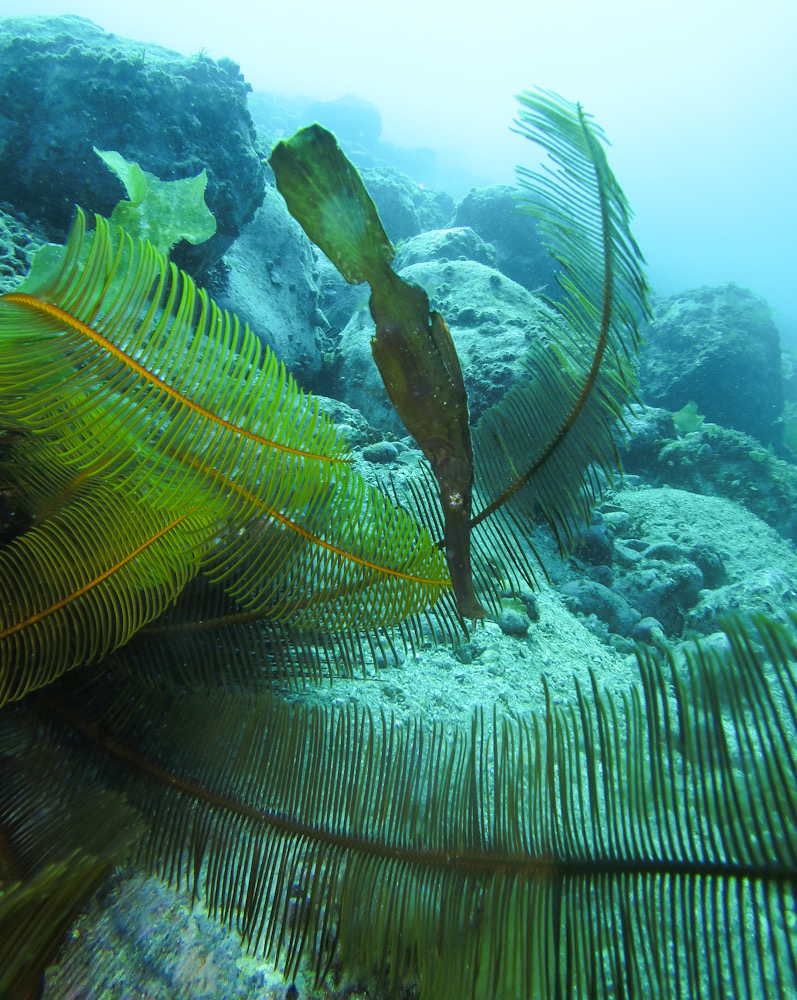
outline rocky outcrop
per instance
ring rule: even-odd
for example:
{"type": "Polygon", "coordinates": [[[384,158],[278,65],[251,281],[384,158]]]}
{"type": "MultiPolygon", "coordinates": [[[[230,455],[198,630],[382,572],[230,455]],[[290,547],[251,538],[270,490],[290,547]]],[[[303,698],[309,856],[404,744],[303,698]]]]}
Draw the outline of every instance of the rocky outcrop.
{"type": "Polygon", "coordinates": [[[784,405],[779,335],[767,302],[747,289],[729,283],[716,287],[702,287],[675,295],[662,301],[655,309],[655,317],[646,332],[641,356],[640,379],[643,398],[651,405],[678,411],[692,400],[707,421],[748,433],[766,444],[773,440],[777,432],[776,424],[784,405]]]}
{"type": "Polygon", "coordinates": [[[165,181],[193,176],[206,168],[208,175],[206,200],[217,221],[217,233],[211,240],[194,248],[185,243],[176,248],[175,259],[194,274],[201,274],[219,260],[261,203],[265,172],[245,98],[249,88],[232,59],[213,60],[201,54],[188,58],[161,47],[130,41],[105,32],[89,20],[70,15],[59,17],[7,18],[0,20],[0,176],[4,180],[0,198],[45,227],[52,239],[63,239],[76,206],[108,216],[125,193],[120,183],[94,153],[92,147],[115,150],[165,181]]]}
{"type": "Polygon", "coordinates": [[[421,187],[410,177],[391,167],[375,167],[361,169],[361,176],[368,192],[376,206],[385,231],[393,244],[431,229],[436,229],[448,222],[453,206],[453,199],[441,192],[431,192],[421,187]]]}
{"type": "Polygon", "coordinates": [[[490,266],[495,266],[496,258],[496,249],[468,227],[451,228],[432,230],[403,241],[398,248],[392,265],[397,271],[411,265],[431,261],[469,260],[490,266]]]}
{"type": "Polygon", "coordinates": [[[623,459],[624,469],[657,486],[670,485],[704,495],[723,496],[742,504],[786,538],[797,542],[797,467],[777,456],[771,446],[766,448],[756,439],[744,433],[706,421],[693,430],[679,431],[669,411],[651,407],[627,421],[630,432],[630,447],[623,459]]]}
{"type": "Polygon", "coordinates": [[[517,209],[523,194],[519,189],[508,185],[493,185],[488,187],[472,189],[456,206],[450,225],[456,227],[470,227],[486,242],[492,244],[496,250],[496,268],[532,292],[541,292],[554,299],[558,296],[559,288],[555,280],[553,262],[540,237],[536,221],[530,216],[517,209]]]}
{"type": "Polygon", "coordinates": [[[587,553],[578,550],[566,566],[567,578],[558,580],[558,588],[571,609],[585,616],[595,632],[618,648],[630,650],[629,639],[659,645],[694,633],[708,635],[718,630],[721,615],[741,609],[772,614],[784,606],[794,606],[797,566],[793,546],[740,505],[720,496],[704,496],[666,486],[655,488],[629,481],[622,489],[608,496],[596,513],[590,532],[600,532],[609,543],[587,553]]]}
{"type": "MultiPolygon", "coordinates": [[[[483,410],[499,401],[524,373],[521,362],[534,340],[545,336],[554,320],[550,309],[528,291],[493,268],[470,260],[447,261],[440,259],[414,264],[401,270],[401,277],[425,288],[433,308],[441,313],[449,325],[460,361],[468,394],[471,422],[475,423],[483,410]]],[[[389,403],[381,379],[371,356],[370,341],[375,329],[364,297],[361,306],[355,313],[341,335],[341,396],[351,405],[359,408],[373,426],[401,437],[406,433],[389,403]]]]}
{"type": "Polygon", "coordinates": [[[315,387],[325,354],[324,339],[328,324],[319,307],[318,278],[313,248],[299,225],[290,215],[283,199],[273,186],[267,185],[263,205],[224,257],[228,272],[225,290],[218,302],[247,322],[263,342],[267,343],[303,387],[315,387]]]}

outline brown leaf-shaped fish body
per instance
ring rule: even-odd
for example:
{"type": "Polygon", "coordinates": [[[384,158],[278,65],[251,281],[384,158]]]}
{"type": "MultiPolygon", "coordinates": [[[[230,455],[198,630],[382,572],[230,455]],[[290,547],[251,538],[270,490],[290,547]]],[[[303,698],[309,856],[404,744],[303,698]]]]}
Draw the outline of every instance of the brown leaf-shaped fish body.
{"type": "Polygon", "coordinates": [[[377,329],[370,346],[389,397],[398,415],[429,461],[437,481],[444,515],[446,558],[460,613],[467,618],[481,618],[485,615],[473,589],[470,553],[470,526],[473,466],[467,397],[460,364],[447,324],[440,314],[430,310],[428,296],[421,287],[403,281],[388,265],[368,275],[371,288],[370,308],[377,329]]]}
{"type": "Polygon", "coordinates": [[[467,618],[482,618],[485,614],[475,594],[471,575],[470,526],[473,462],[466,391],[457,354],[446,323],[438,313],[430,312],[428,296],[421,288],[403,281],[389,266],[394,254],[374,204],[353,165],[346,158],[332,134],[318,125],[311,125],[276,145],[270,159],[278,188],[292,214],[350,284],[368,283],[371,288],[371,310],[377,329],[371,348],[389,397],[403,423],[430,462],[439,487],[444,516],[446,558],[460,615],[467,618]]]}

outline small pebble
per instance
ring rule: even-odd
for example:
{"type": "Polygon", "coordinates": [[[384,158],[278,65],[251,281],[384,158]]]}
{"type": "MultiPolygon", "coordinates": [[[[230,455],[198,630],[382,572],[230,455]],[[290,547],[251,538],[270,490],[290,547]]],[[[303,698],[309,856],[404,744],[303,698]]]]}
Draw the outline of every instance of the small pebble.
{"type": "Polygon", "coordinates": [[[501,612],[498,619],[498,624],[504,634],[514,636],[522,636],[526,635],[530,626],[530,620],[529,615],[513,609],[508,609],[501,612]]]}
{"type": "Polygon", "coordinates": [[[384,441],[369,444],[365,446],[362,453],[365,460],[375,464],[386,464],[395,461],[398,455],[398,450],[392,442],[384,441]]]}

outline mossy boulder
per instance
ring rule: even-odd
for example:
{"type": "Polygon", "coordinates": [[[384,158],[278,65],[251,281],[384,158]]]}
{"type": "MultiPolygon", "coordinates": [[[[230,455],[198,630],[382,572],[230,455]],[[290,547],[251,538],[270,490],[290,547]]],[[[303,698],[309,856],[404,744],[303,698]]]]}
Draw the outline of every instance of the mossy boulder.
{"type": "Polygon", "coordinates": [[[470,227],[486,242],[492,244],[496,251],[496,266],[501,272],[531,291],[541,291],[550,298],[556,298],[559,293],[553,260],[543,244],[536,219],[517,209],[525,194],[521,189],[507,185],[492,185],[484,188],[473,188],[457,205],[450,225],[454,227],[470,227]]]}
{"type": "Polygon", "coordinates": [[[718,287],[703,287],[677,294],[659,303],[646,335],[641,357],[640,381],[645,402],[679,412],[691,401],[707,421],[750,434],[765,444],[775,439],[784,403],[779,335],[767,302],[747,289],[729,283],[718,287]]]}
{"type": "Polygon", "coordinates": [[[52,240],[64,239],[76,206],[108,216],[126,192],[92,149],[115,150],[164,181],[192,177],[207,169],[206,201],[218,223],[215,237],[197,246],[178,245],[174,259],[198,276],[220,259],[262,200],[265,172],[246,101],[249,88],[232,59],[211,60],[202,53],[189,58],[157,46],[132,41],[107,33],[89,20],[71,15],[60,17],[0,18],[0,177],[4,178],[0,197],[45,228],[52,240]]]}
{"type": "MultiPolygon", "coordinates": [[[[483,411],[500,400],[508,389],[526,374],[521,362],[534,342],[549,336],[557,320],[552,311],[542,301],[495,269],[471,260],[433,260],[414,264],[399,271],[403,279],[423,287],[429,296],[432,307],[441,313],[449,326],[460,361],[468,394],[471,423],[475,423],[483,411]]],[[[342,382],[340,393],[347,402],[361,410],[373,426],[401,437],[406,433],[389,402],[369,347],[375,328],[366,302],[368,297],[364,297],[341,335],[340,347],[342,382]]]]}

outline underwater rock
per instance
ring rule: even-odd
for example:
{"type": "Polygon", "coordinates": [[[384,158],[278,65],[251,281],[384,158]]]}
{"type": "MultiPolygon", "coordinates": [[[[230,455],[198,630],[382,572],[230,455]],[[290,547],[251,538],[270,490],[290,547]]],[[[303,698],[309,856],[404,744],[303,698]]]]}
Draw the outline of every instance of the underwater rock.
{"type": "MultiPolygon", "coordinates": [[[[647,478],[655,474],[659,454],[663,445],[677,436],[672,414],[669,410],[652,406],[634,407],[624,419],[628,432],[622,439],[624,473],[641,475],[647,478]]],[[[618,436],[618,446],[621,443],[618,436]]]]}
{"type": "Polygon", "coordinates": [[[243,1000],[253,997],[284,996],[286,986],[280,974],[267,968],[264,963],[247,962],[239,939],[229,934],[209,916],[204,905],[184,891],[176,891],[155,877],[119,869],[106,888],[98,893],[65,940],[58,965],[47,970],[44,1000],[64,1000],[68,997],[133,996],[153,998],[178,997],[194,1000],[243,1000]]]}
{"type": "Polygon", "coordinates": [[[490,266],[495,266],[496,254],[495,248],[486,242],[468,226],[428,231],[403,241],[397,250],[393,263],[394,269],[399,270],[414,264],[436,260],[445,262],[453,260],[472,260],[490,266]]]}
{"type": "Polygon", "coordinates": [[[396,460],[398,456],[398,450],[394,444],[388,441],[378,441],[364,447],[362,454],[364,460],[376,464],[388,464],[396,460]]]}
{"type": "Polygon", "coordinates": [[[766,444],[778,436],[775,424],[782,412],[784,403],[779,335],[767,302],[747,289],[728,283],[717,287],[702,287],[675,295],[660,302],[654,309],[654,318],[646,332],[641,353],[640,380],[643,399],[652,405],[678,412],[691,400],[706,420],[750,434],[766,444]]]}
{"type": "Polygon", "coordinates": [[[665,648],[667,644],[663,628],[660,622],[655,617],[649,616],[641,619],[631,630],[630,636],[634,641],[661,648],[665,648]]]}
{"type": "Polygon", "coordinates": [[[628,421],[631,438],[629,448],[623,460],[625,471],[643,476],[650,484],[671,486],[708,496],[725,496],[740,503],[787,538],[797,542],[797,467],[777,456],[771,446],[765,449],[757,439],[738,431],[704,421],[699,430],[680,436],[676,433],[671,414],[665,410],[651,408],[628,421]]]}
{"type": "Polygon", "coordinates": [[[529,616],[524,612],[511,607],[502,610],[498,618],[498,624],[503,634],[516,637],[522,637],[527,634],[531,623],[529,616]]]}
{"type": "Polygon", "coordinates": [[[325,101],[298,96],[290,96],[269,91],[253,91],[247,99],[254,122],[268,135],[271,145],[277,139],[284,138],[304,126],[316,122],[333,132],[350,157],[358,158],[358,166],[372,166],[382,128],[381,113],[376,105],[355,95],[349,94],[337,99],[325,101]],[[366,157],[366,162],[362,163],[362,157],[366,157]]]}
{"type": "Polygon", "coordinates": [[[530,622],[538,622],[540,619],[540,613],[536,597],[533,592],[526,590],[521,590],[519,598],[524,607],[530,622]]]}
{"type": "Polygon", "coordinates": [[[22,220],[0,209],[0,294],[13,290],[27,274],[34,254],[48,240],[39,226],[25,224],[22,220]]]}
{"type": "Polygon", "coordinates": [[[727,573],[722,556],[712,544],[700,543],[690,550],[689,556],[702,573],[705,588],[713,590],[723,585],[727,577],[727,573]]]}
{"type": "Polygon", "coordinates": [[[540,237],[536,220],[519,210],[517,206],[524,196],[522,189],[507,185],[494,185],[482,188],[473,188],[457,205],[450,225],[454,227],[470,227],[486,242],[492,244],[496,250],[495,268],[532,292],[542,292],[554,300],[558,297],[559,287],[555,279],[554,263],[540,237]]]}
{"type": "Polygon", "coordinates": [[[760,613],[784,619],[783,608],[794,604],[797,593],[797,577],[783,569],[773,566],[749,574],[743,579],[704,593],[699,603],[689,611],[685,623],[687,628],[698,633],[708,634],[720,627],[720,620],[723,615],[742,611],[746,614],[760,613]]]}
{"type": "Polygon", "coordinates": [[[434,193],[423,188],[409,176],[392,167],[382,166],[361,169],[360,173],[366,188],[376,207],[383,226],[391,242],[395,243],[429,230],[439,228],[448,222],[450,202],[435,197],[434,193]]]}
{"type": "MultiPolygon", "coordinates": [[[[723,497],[702,495],[667,486],[652,488],[648,486],[630,487],[626,484],[604,505],[626,513],[623,538],[615,537],[611,588],[645,618],[655,618],[670,641],[682,638],[688,631],[707,635],[717,630],[720,614],[741,610],[780,614],[797,600],[797,559],[793,544],[741,505],[723,497]]],[[[640,631],[632,630],[631,638],[647,640],[640,631]]],[[[569,563],[570,581],[577,579],[569,563]]]]}
{"type": "Polygon", "coordinates": [[[607,625],[610,631],[618,635],[627,636],[642,616],[639,611],[632,607],[623,595],[594,580],[574,580],[563,585],[560,590],[574,608],[586,616],[593,614],[607,625]]]}
{"type": "Polygon", "coordinates": [[[363,310],[368,311],[369,290],[367,286],[360,286],[348,284],[337,269],[322,252],[318,251],[315,255],[319,292],[319,306],[329,325],[329,336],[337,340],[354,314],[363,310]]]}
{"type": "Polygon", "coordinates": [[[660,560],[645,560],[639,567],[627,572],[616,584],[628,602],[643,617],[655,617],[661,624],[668,636],[679,636],[683,629],[686,611],[698,603],[704,582],[701,571],[695,564],[687,560],[675,563],[665,563],[660,560]]]}
{"type": "MultiPolygon", "coordinates": [[[[568,598],[571,606],[588,616],[593,614],[615,634],[658,645],[664,636],[674,640],[682,635],[685,625],[693,629],[699,618],[698,609],[705,601],[711,602],[713,590],[729,582],[738,583],[739,570],[730,582],[721,535],[728,518],[710,528],[709,522],[688,523],[689,515],[679,512],[679,502],[690,511],[704,504],[707,512],[726,501],[709,501],[684,492],[625,486],[601,505],[583,539],[593,539],[596,548],[592,559],[588,548],[576,548],[567,566],[566,580],[557,582],[559,591],[568,598]],[[635,507],[646,512],[641,516],[631,514],[635,507]]],[[[717,627],[714,615],[708,632],[717,627]]]]}
{"type": "Polygon", "coordinates": [[[194,248],[184,243],[175,248],[174,260],[197,277],[216,264],[261,202],[265,172],[256,144],[256,132],[246,104],[247,86],[236,63],[229,59],[213,60],[201,53],[189,58],[159,46],[135,42],[107,33],[89,20],[71,15],[59,17],[0,18],[0,174],[3,178],[3,196],[14,208],[43,224],[52,239],[64,239],[77,203],[85,210],[108,216],[126,192],[91,147],[117,151],[164,181],[190,177],[206,168],[208,176],[206,200],[217,221],[217,235],[194,248]]]}
{"type": "Polygon", "coordinates": [[[323,364],[327,323],[319,306],[318,274],[313,251],[299,224],[290,216],[284,201],[273,186],[266,184],[263,203],[254,217],[225,255],[224,260],[229,270],[224,294],[217,296],[219,303],[247,322],[264,343],[268,344],[303,387],[315,387],[323,364]]]}
{"type": "Polygon", "coordinates": [[[352,407],[340,400],[314,393],[315,397],[319,404],[319,408],[331,421],[335,426],[337,431],[346,441],[350,447],[363,447],[381,440],[379,433],[368,422],[359,410],[352,407]]]}
{"type": "MultiPolygon", "coordinates": [[[[534,338],[544,337],[556,320],[551,310],[529,292],[496,270],[473,261],[429,261],[404,268],[399,276],[423,287],[429,295],[433,308],[440,312],[449,326],[460,361],[468,394],[471,423],[475,423],[483,410],[499,401],[524,372],[520,362],[534,338]]],[[[374,427],[402,436],[405,432],[387,398],[381,379],[371,356],[370,340],[375,332],[366,299],[341,334],[342,378],[341,395],[351,405],[359,408],[374,427]]]]}
{"type": "Polygon", "coordinates": [[[309,123],[305,118],[305,110],[309,102],[307,98],[278,94],[274,92],[257,90],[249,93],[247,103],[256,127],[262,131],[268,139],[269,146],[279,139],[291,134],[299,127],[309,123]]]}
{"type": "Polygon", "coordinates": [[[583,532],[573,552],[576,558],[589,565],[611,567],[613,559],[613,539],[611,531],[608,525],[604,523],[600,514],[596,514],[590,526],[583,532]]]}

